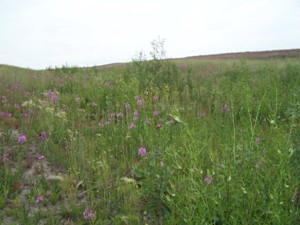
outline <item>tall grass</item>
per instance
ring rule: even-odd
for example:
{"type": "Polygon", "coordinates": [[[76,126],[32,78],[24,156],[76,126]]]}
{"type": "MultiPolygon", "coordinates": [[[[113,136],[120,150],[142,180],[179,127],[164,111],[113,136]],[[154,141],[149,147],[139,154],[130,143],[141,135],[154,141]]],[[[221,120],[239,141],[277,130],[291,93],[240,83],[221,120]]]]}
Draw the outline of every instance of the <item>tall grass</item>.
{"type": "Polygon", "coordinates": [[[288,59],[256,61],[212,61],[205,63],[184,61],[179,64],[154,58],[149,61],[138,60],[119,70],[112,71],[108,70],[68,68],[34,71],[0,67],[0,78],[1,113],[0,120],[1,161],[0,172],[0,220],[2,224],[214,224],[300,224],[299,205],[300,151],[299,147],[300,65],[298,61],[288,59]],[[20,134],[26,135],[27,142],[20,142],[20,134]],[[47,136],[41,139],[43,130],[47,136]],[[145,148],[146,152],[142,153],[140,148],[145,148]]]}

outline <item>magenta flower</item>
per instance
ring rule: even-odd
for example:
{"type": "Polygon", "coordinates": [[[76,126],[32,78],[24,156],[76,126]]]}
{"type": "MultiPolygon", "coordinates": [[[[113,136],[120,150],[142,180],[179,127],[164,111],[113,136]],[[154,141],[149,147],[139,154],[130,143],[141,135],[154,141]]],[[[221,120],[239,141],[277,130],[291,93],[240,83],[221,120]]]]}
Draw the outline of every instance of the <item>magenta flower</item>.
{"type": "Polygon", "coordinates": [[[12,114],[10,113],[6,113],[5,117],[8,119],[10,119],[12,116],[12,114]]]}
{"type": "Polygon", "coordinates": [[[87,209],[86,209],[83,214],[84,218],[84,219],[89,220],[96,217],[95,215],[96,214],[91,211],[93,210],[87,209]]]}
{"type": "Polygon", "coordinates": [[[156,109],[153,113],[154,116],[158,116],[159,114],[159,113],[156,109]]]}
{"type": "Polygon", "coordinates": [[[146,148],[145,147],[141,147],[140,149],[139,147],[138,154],[138,155],[143,156],[147,155],[146,154],[146,148]]]}
{"type": "Polygon", "coordinates": [[[38,158],[39,161],[44,161],[45,160],[45,156],[44,155],[40,155],[38,158]]]}
{"type": "Polygon", "coordinates": [[[208,184],[211,184],[212,182],[212,178],[210,177],[205,177],[203,181],[208,184]]]}
{"type": "Polygon", "coordinates": [[[135,110],[133,114],[133,119],[135,122],[138,118],[138,111],[135,110]]]}
{"type": "Polygon", "coordinates": [[[45,140],[47,135],[46,132],[47,131],[42,131],[39,136],[40,136],[41,140],[45,140]]]}
{"type": "Polygon", "coordinates": [[[41,195],[37,195],[35,201],[35,203],[38,203],[43,201],[44,199],[45,198],[41,195]]]}
{"type": "Polygon", "coordinates": [[[19,135],[18,140],[17,144],[18,142],[18,144],[27,142],[27,139],[25,135],[21,134],[22,135],[19,135]]]}

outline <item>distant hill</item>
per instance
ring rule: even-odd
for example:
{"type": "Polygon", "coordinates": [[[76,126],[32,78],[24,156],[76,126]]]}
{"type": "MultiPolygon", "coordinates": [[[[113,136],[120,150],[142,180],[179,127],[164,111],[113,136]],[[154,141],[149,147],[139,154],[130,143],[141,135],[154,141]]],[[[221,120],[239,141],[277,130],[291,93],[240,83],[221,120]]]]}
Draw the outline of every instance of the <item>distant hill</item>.
{"type": "Polygon", "coordinates": [[[230,59],[243,58],[241,57],[248,58],[258,59],[269,58],[277,58],[296,57],[300,57],[300,49],[290,49],[288,50],[280,50],[260,51],[245,52],[229,53],[214,54],[208,55],[203,55],[180,58],[178,59],[198,59],[196,58],[203,59],[230,59]]]}

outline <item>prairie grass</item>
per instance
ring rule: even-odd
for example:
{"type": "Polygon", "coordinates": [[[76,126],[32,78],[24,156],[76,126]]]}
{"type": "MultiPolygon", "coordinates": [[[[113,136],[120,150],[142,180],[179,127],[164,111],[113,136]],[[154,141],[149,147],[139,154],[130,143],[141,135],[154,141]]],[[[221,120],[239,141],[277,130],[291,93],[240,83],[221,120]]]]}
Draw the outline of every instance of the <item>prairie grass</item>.
{"type": "Polygon", "coordinates": [[[157,59],[150,61],[137,61],[114,69],[84,68],[73,68],[49,69],[42,72],[4,66],[0,67],[0,224],[181,224],[279,224],[300,224],[299,198],[300,184],[300,62],[293,59],[245,60],[162,61],[157,59]]]}

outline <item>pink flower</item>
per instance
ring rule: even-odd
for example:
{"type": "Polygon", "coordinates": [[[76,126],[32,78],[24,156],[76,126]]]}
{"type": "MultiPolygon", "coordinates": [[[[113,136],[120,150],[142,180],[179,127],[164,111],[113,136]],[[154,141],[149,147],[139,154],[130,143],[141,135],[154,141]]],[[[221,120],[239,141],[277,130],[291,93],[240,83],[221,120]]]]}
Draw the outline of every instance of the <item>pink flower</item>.
{"type": "Polygon", "coordinates": [[[41,140],[45,140],[47,135],[46,132],[47,131],[42,131],[39,136],[40,136],[41,140]]]}
{"type": "Polygon", "coordinates": [[[203,181],[208,184],[211,184],[212,182],[212,178],[210,177],[205,177],[203,181]]]}
{"type": "Polygon", "coordinates": [[[142,99],[138,99],[137,101],[137,105],[140,106],[143,104],[143,100],[142,99]]]}
{"type": "Polygon", "coordinates": [[[119,119],[123,118],[123,113],[121,112],[120,111],[117,115],[117,116],[119,119]]]}
{"type": "Polygon", "coordinates": [[[138,155],[143,156],[147,155],[146,154],[146,148],[145,147],[141,147],[140,149],[139,147],[138,154],[138,155]]]}
{"type": "Polygon", "coordinates": [[[12,116],[12,114],[10,113],[6,113],[5,117],[8,119],[10,119],[12,116]]]}
{"type": "Polygon", "coordinates": [[[89,220],[96,217],[95,215],[96,214],[91,211],[93,210],[87,209],[86,209],[83,214],[84,218],[84,219],[89,220]]]}
{"type": "Polygon", "coordinates": [[[128,128],[128,129],[132,129],[136,127],[135,126],[133,123],[129,125],[128,128]]]}
{"type": "Polygon", "coordinates": [[[19,135],[18,140],[17,144],[18,142],[18,144],[27,142],[27,139],[25,135],[21,134],[22,135],[19,135]]]}
{"type": "Polygon", "coordinates": [[[125,108],[126,110],[130,110],[130,106],[129,103],[125,103],[125,108]]]}
{"type": "Polygon", "coordinates": [[[158,116],[159,114],[159,113],[156,109],[153,113],[154,116],[158,116]]]}
{"type": "Polygon", "coordinates": [[[45,160],[45,156],[44,155],[40,155],[38,158],[39,161],[44,161],[45,160]]]}
{"type": "Polygon", "coordinates": [[[41,195],[37,195],[35,201],[35,203],[38,203],[43,201],[44,199],[45,198],[41,195]]]}
{"type": "Polygon", "coordinates": [[[53,104],[57,104],[58,98],[58,96],[54,94],[51,96],[51,99],[53,104]]]}

